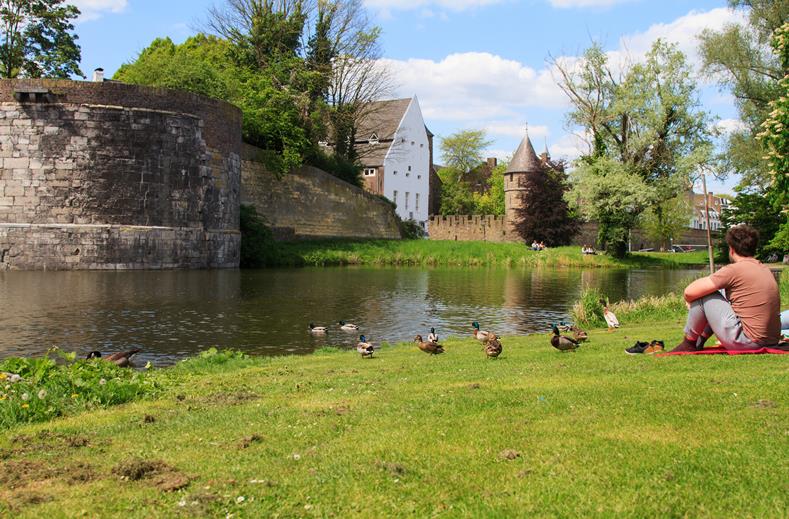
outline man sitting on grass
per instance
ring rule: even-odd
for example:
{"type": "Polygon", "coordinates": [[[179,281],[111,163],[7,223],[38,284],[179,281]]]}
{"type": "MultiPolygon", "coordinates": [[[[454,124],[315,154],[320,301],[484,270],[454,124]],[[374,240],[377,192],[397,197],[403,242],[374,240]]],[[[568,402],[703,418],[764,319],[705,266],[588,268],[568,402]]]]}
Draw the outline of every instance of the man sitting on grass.
{"type": "Polygon", "coordinates": [[[746,224],[730,228],[725,237],[732,263],[722,268],[710,276],[693,281],[683,292],[689,311],[683,340],[672,352],[696,351],[702,349],[706,340],[714,333],[724,348],[736,350],[747,350],[778,345],[780,330],[780,301],[778,285],[770,269],[754,258],[759,238],[758,231],[746,224]],[[725,291],[725,296],[719,290],[725,291]]]}

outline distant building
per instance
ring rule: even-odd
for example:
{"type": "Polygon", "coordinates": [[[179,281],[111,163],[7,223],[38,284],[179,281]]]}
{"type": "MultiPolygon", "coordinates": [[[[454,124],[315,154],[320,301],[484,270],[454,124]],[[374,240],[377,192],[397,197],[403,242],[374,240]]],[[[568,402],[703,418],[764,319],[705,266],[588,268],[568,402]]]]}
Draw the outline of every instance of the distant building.
{"type": "MultiPolygon", "coordinates": [[[[722,222],[721,218],[723,211],[731,208],[731,203],[729,199],[717,196],[710,192],[708,193],[709,205],[709,223],[711,231],[717,231],[722,229],[722,222]]],[[[688,226],[693,229],[706,230],[707,226],[705,215],[705,196],[701,194],[690,192],[689,196],[692,208],[692,215],[688,226]]]]}
{"type": "Polygon", "coordinates": [[[425,227],[431,207],[431,177],[433,186],[432,192],[440,191],[440,182],[433,168],[433,135],[426,127],[417,98],[390,100],[372,103],[367,115],[361,122],[356,132],[355,149],[364,167],[363,171],[365,188],[372,193],[384,196],[395,204],[397,213],[403,220],[413,220],[425,227]]]}

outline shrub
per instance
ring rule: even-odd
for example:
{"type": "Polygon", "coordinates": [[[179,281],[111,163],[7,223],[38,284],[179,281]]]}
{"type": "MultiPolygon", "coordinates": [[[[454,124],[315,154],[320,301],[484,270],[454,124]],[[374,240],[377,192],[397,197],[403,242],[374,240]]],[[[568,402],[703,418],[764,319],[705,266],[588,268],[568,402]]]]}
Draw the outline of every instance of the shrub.
{"type": "Polygon", "coordinates": [[[419,239],[424,238],[425,234],[424,228],[417,222],[413,220],[407,220],[403,221],[398,219],[398,223],[400,234],[402,239],[419,239]]]}
{"type": "Polygon", "coordinates": [[[267,225],[263,217],[259,215],[254,207],[246,205],[241,205],[240,212],[240,225],[241,239],[240,268],[259,268],[276,263],[277,247],[272,231],[267,225]]]}

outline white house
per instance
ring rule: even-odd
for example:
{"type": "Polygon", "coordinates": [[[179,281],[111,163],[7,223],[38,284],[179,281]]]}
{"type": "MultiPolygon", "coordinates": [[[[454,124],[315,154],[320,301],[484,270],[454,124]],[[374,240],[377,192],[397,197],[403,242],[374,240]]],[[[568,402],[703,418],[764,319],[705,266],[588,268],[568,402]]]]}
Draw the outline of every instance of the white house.
{"type": "Polygon", "coordinates": [[[430,181],[432,165],[432,135],[426,127],[417,98],[408,99],[389,100],[372,103],[356,133],[355,148],[364,167],[365,188],[372,193],[383,195],[395,204],[397,214],[404,220],[413,220],[426,227],[429,211],[430,181]]]}

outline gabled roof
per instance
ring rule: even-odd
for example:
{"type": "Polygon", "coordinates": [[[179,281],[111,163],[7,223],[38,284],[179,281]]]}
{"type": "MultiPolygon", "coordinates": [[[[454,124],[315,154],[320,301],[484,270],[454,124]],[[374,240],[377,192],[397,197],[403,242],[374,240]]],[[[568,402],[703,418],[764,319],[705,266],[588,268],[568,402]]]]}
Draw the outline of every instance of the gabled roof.
{"type": "Polygon", "coordinates": [[[367,140],[371,135],[375,133],[381,141],[389,140],[393,139],[396,131],[412,100],[411,98],[371,102],[366,114],[360,123],[356,133],[357,140],[367,140]]]}
{"type": "Polygon", "coordinates": [[[511,160],[505,173],[514,173],[537,172],[542,171],[541,162],[536,154],[527,132],[511,160]]]}

